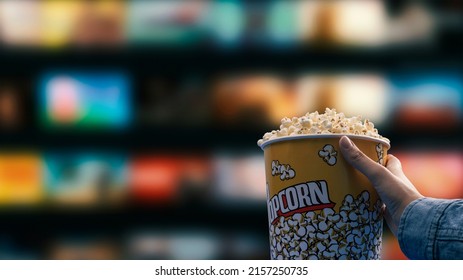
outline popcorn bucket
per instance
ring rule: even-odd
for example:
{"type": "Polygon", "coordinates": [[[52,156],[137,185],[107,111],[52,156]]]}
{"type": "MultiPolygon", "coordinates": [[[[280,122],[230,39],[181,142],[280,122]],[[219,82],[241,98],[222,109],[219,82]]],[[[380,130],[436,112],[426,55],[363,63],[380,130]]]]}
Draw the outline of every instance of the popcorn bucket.
{"type": "MultiPolygon", "coordinates": [[[[381,209],[382,203],[368,179],[344,160],[339,148],[339,140],[342,135],[332,134],[330,135],[305,135],[281,137],[264,142],[261,146],[264,152],[267,187],[267,200],[270,236],[270,251],[272,259],[380,259],[383,218],[381,209]]],[[[383,140],[367,136],[347,135],[368,157],[384,166],[387,151],[390,147],[389,143],[383,140]]]]}

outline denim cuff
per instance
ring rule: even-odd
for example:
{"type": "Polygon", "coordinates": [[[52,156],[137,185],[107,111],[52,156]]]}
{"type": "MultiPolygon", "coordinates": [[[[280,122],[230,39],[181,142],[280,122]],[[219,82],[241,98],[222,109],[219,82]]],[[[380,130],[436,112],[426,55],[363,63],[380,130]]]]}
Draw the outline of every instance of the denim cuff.
{"type": "Polygon", "coordinates": [[[434,244],[436,240],[439,226],[439,222],[445,210],[450,204],[449,200],[429,198],[420,198],[410,203],[405,209],[400,219],[397,235],[400,247],[404,254],[410,259],[434,259],[434,244]]]}

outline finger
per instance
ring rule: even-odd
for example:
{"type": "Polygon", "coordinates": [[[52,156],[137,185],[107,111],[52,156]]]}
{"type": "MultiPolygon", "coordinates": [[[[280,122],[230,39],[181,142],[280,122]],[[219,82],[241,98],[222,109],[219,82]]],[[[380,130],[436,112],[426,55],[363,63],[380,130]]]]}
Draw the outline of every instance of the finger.
{"type": "Polygon", "coordinates": [[[393,155],[392,154],[388,154],[387,157],[387,162],[386,166],[392,173],[396,175],[397,172],[397,174],[402,173],[402,166],[400,161],[393,155]]]}
{"type": "Polygon", "coordinates": [[[386,168],[393,174],[397,176],[403,180],[410,184],[412,184],[406,176],[403,171],[401,163],[399,159],[393,155],[392,154],[388,154],[387,157],[387,163],[386,168]]]}
{"type": "Polygon", "coordinates": [[[392,175],[390,173],[386,168],[375,162],[369,158],[362,152],[358,148],[348,137],[344,136],[340,140],[340,149],[344,157],[348,163],[365,175],[375,185],[383,179],[392,175]]]}

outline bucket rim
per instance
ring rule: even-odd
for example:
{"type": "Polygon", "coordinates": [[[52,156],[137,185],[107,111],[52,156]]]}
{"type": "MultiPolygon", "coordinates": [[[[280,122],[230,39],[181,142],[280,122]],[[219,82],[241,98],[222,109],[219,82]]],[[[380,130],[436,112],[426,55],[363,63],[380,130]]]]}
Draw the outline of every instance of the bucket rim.
{"type": "Polygon", "coordinates": [[[259,146],[263,151],[265,147],[266,147],[272,144],[285,141],[289,141],[301,139],[322,138],[341,138],[342,136],[346,136],[350,138],[351,139],[356,139],[369,140],[371,141],[380,143],[384,145],[389,149],[390,149],[390,142],[387,140],[373,137],[364,135],[344,134],[317,134],[315,135],[300,135],[286,136],[280,137],[266,141],[260,145],[259,146]]]}

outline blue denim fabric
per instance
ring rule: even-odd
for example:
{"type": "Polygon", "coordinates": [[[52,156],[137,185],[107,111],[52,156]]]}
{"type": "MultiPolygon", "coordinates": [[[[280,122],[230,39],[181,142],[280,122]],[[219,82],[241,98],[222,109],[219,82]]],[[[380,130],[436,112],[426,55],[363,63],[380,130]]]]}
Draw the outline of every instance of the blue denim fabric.
{"type": "Polygon", "coordinates": [[[422,198],[414,201],[407,206],[401,217],[397,235],[401,249],[408,258],[413,259],[463,259],[463,200],[451,200],[427,198],[422,198]]]}

